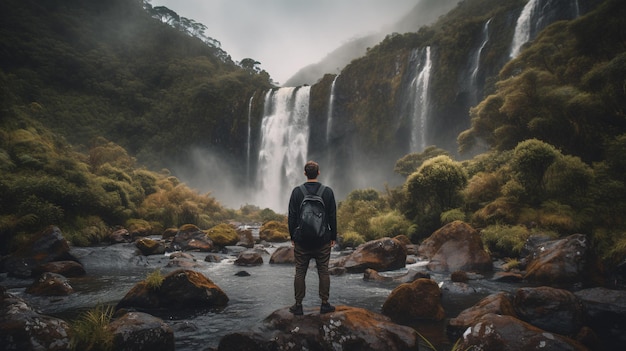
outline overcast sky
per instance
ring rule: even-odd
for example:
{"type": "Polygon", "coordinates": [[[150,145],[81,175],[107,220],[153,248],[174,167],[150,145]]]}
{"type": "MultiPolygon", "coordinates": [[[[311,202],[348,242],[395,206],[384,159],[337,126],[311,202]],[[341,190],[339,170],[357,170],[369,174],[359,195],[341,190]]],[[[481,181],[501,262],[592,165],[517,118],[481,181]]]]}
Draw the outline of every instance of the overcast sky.
{"type": "Polygon", "coordinates": [[[151,0],[152,6],[165,6],[182,16],[203,24],[207,27],[205,35],[221,42],[223,50],[227,52],[234,61],[240,61],[244,58],[252,58],[261,63],[260,67],[268,72],[273,80],[281,84],[286,81],[301,68],[319,61],[332,51],[350,39],[377,32],[386,26],[394,23],[415,6],[420,0],[151,0]]]}

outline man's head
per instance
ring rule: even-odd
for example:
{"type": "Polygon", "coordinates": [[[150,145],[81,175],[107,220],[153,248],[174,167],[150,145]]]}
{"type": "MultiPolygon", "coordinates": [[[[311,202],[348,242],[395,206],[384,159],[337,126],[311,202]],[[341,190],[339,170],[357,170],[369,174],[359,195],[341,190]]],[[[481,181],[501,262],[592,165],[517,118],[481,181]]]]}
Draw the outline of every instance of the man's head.
{"type": "Polygon", "coordinates": [[[319,166],[316,162],[312,161],[308,161],[305,165],[304,169],[307,179],[312,180],[310,179],[315,179],[318,177],[319,173],[319,166]]]}

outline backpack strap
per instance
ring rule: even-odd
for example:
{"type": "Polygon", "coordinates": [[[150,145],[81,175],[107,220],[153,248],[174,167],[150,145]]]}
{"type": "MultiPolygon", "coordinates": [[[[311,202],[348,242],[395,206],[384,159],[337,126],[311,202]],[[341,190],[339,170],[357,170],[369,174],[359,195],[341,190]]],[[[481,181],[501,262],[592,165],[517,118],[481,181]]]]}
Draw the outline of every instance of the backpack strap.
{"type": "Polygon", "coordinates": [[[308,194],[308,191],[304,185],[305,184],[301,184],[299,187],[304,197],[305,196],[308,194]]]}
{"type": "Polygon", "coordinates": [[[325,189],[325,185],[321,184],[320,183],[320,188],[319,186],[317,193],[315,194],[321,198],[323,193],[325,189]]]}

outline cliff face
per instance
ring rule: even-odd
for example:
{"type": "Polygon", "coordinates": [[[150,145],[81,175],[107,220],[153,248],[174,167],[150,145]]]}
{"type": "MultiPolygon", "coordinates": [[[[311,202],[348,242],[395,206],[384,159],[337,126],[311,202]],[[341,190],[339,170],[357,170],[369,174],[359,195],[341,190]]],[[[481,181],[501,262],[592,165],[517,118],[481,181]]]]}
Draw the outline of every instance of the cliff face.
{"type": "MultiPolygon", "coordinates": [[[[309,158],[322,160],[339,174],[345,174],[345,178],[337,177],[333,181],[340,186],[355,188],[355,174],[378,170],[386,174],[385,179],[393,181],[391,171],[396,160],[407,153],[422,151],[424,146],[435,145],[456,155],[458,134],[470,127],[469,109],[495,90],[499,70],[509,61],[515,33],[528,2],[523,0],[504,2],[494,0],[463,1],[433,25],[410,33],[389,35],[378,45],[370,49],[366,55],[350,63],[339,74],[326,76],[313,86],[310,111],[311,135],[309,141],[309,158]],[[427,94],[420,93],[418,84],[425,73],[429,77],[427,94]],[[423,53],[427,48],[430,54],[430,72],[424,73],[425,61],[423,53]],[[335,81],[332,111],[329,112],[330,86],[335,81]],[[422,129],[423,140],[415,144],[415,129],[422,129]],[[329,113],[332,115],[332,130],[326,131],[329,113]],[[424,115],[420,121],[416,114],[424,115]]],[[[555,21],[572,19],[598,6],[598,1],[562,1],[540,0],[535,3],[536,10],[528,20],[532,30],[529,41],[542,29],[555,21]]],[[[482,151],[478,148],[468,154],[482,151]]]]}

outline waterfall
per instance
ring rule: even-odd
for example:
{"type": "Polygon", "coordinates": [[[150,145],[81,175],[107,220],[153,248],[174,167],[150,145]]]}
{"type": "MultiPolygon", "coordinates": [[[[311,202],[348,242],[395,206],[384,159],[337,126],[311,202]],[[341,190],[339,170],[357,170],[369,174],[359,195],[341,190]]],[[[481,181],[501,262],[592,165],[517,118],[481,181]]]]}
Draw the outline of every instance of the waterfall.
{"type": "Polygon", "coordinates": [[[473,99],[472,103],[475,104],[478,102],[478,88],[477,79],[480,66],[480,59],[483,51],[485,47],[489,40],[489,26],[492,19],[490,19],[483,25],[482,36],[482,41],[473,59],[472,64],[473,68],[470,79],[470,88],[472,92],[473,99]]]}
{"type": "Polygon", "coordinates": [[[417,59],[416,69],[420,72],[411,84],[414,94],[413,104],[411,142],[410,147],[412,152],[422,151],[426,146],[426,140],[427,120],[429,112],[428,99],[428,90],[430,79],[430,74],[432,66],[431,57],[431,49],[429,45],[424,50],[420,50],[419,54],[424,55],[417,59]]]}
{"type": "Polygon", "coordinates": [[[573,19],[580,16],[580,10],[578,0],[570,0],[567,4],[565,0],[529,0],[523,9],[518,19],[516,26],[511,48],[510,58],[515,58],[520,52],[522,46],[533,39],[540,31],[555,21],[562,20],[573,19]]]}
{"type": "Polygon", "coordinates": [[[261,136],[258,163],[258,185],[257,204],[263,208],[269,208],[282,213],[286,212],[291,189],[305,180],[303,173],[303,167],[306,161],[309,135],[308,120],[310,86],[303,86],[298,88],[288,87],[268,92],[265,99],[264,114],[261,127],[261,136]]]}
{"type": "Polygon", "coordinates": [[[515,58],[519,53],[522,45],[530,41],[531,34],[532,20],[538,4],[538,0],[529,0],[523,9],[517,21],[513,39],[512,46],[510,54],[510,58],[515,58]]]}
{"type": "Polygon", "coordinates": [[[251,121],[252,107],[254,95],[252,95],[249,100],[248,108],[247,135],[247,146],[246,163],[247,161],[246,170],[246,180],[249,184],[251,177],[250,178],[251,160],[251,121]]]}
{"type": "Polygon", "coordinates": [[[337,79],[339,75],[336,75],[331,85],[329,101],[328,109],[327,114],[326,137],[327,145],[330,139],[330,133],[332,126],[333,111],[334,105],[334,98],[335,84],[337,79]]]}

